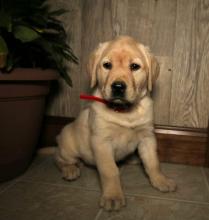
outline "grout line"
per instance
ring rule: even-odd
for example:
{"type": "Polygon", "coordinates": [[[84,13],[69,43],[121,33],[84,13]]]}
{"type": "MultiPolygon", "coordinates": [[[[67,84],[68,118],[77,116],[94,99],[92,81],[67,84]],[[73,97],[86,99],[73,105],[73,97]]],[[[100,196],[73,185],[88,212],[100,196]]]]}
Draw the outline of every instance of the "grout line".
{"type": "Polygon", "coordinates": [[[203,167],[199,168],[201,169],[201,172],[205,183],[208,190],[209,193],[209,185],[206,174],[205,173],[204,168],[203,167]]]}
{"type": "MultiPolygon", "coordinates": [[[[123,193],[128,197],[142,197],[150,199],[155,199],[169,201],[179,202],[191,204],[207,205],[208,207],[209,203],[209,202],[193,201],[192,200],[180,199],[171,198],[154,196],[150,195],[143,194],[127,193],[123,193]]],[[[90,188],[75,186],[71,186],[63,184],[55,184],[43,182],[38,181],[22,180],[19,182],[24,182],[37,183],[47,185],[63,187],[74,189],[80,189],[78,190],[88,191],[92,192],[101,193],[101,191],[90,188]]],[[[99,213],[98,214],[99,216],[99,213]]]]}
{"type": "Polygon", "coordinates": [[[81,186],[71,186],[66,184],[58,183],[54,183],[54,184],[52,183],[40,181],[36,181],[27,179],[28,180],[25,179],[18,181],[21,182],[35,183],[47,185],[61,187],[63,187],[75,189],[86,190],[86,191],[99,192],[97,193],[101,192],[100,189],[96,190],[98,189],[89,188],[81,186]]]}
{"type": "MultiPolygon", "coordinates": [[[[29,178],[31,177],[27,177],[27,173],[30,172],[30,169],[34,169],[35,167],[35,173],[36,171],[36,170],[40,169],[47,161],[47,157],[48,158],[50,157],[40,156],[38,157],[43,157],[43,160],[38,164],[34,164],[32,163],[25,172],[26,173],[24,173],[18,178],[21,180],[23,180],[29,178]]],[[[36,160],[35,158],[34,161],[36,160]]]]}
{"type": "Polygon", "coordinates": [[[207,205],[208,207],[209,203],[209,202],[194,201],[190,200],[180,199],[170,198],[166,198],[155,196],[154,196],[149,195],[141,194],[125,193],[126,196],[131,197],[142,197],[152,199],[164,200],[169,201],[179,202],[191,204],[207,205]]]}
{"type": "Polygon", "coordinates": [[[9,185],[8,183],[8,186],[7,186],[1,190],[0,191],[0,195],[6,191],[13,186],[17,184],[15,183],[18,183],[20,180],[21,179],[17,177],[17,179],[13,180],[12,181],[9,185]]]}
{"type": "Polygon", "coordinates": [[[100,208],[100,209],[97,214],[94,220],[98,220],[100,217],[103,211],[104,210],[100,208]]]}
{"type": "MultiPolygon", "coordinates": [[[[11,179],[11,183],[2,190],[0,190],[0,194],[1,194],[14,185],[19,182],[23,180],[24,180],[25,176],[24,172],[23,174],[19,175],[19,176],[12,180],[11,179]]],[[[35,167],[39,167],[47,160],[43,160],[43,161],[39,163],[41,164],[35,165],[35,167]]],[[[32,167],[34,166],[33,162],[28,168],[25,173],[32,167]]],[[[35,159],[34,160],[35,162],[35,159]]]]}
{"type": "MultiPolygon", "coordinates": [[[[77,189],[85,191],[95,192],[97,193],[101,193],[101,191],[100,189],[90,188],[83,186],[72,186],[60,183],[55,183],[47,182],[37,181],[26,179],[25,179],[20,176],[19,178],[15,180],[10,184],[2,190],[1,189],[0,194],[4,192],[14,185],[19,182],[23,182],[36,183],[47,185],[63,187],[67,187],[73,189],[77,189]]],[[[143,194],[127,193],[125,193],[126,196],[131,197],[142,197],[151,199],[155,199],[171,201],[187,203],[191,204],[208,205],[209,205],[209,202],[193,201],[192,200],[180,199],[161,197],[143,194]]],[[[209,184],[207,180],[207,178],[203,168],[201,166],[200,170],[202,174],[203,178],[209,193],[209,184]]],[[[95,218],[95,220],[99,220],[98,219],[103,211],[101,209],[97,214],[95,218]]],[[[124,171],[125,167],[125,165],[123,165],[120,170],[120,174],[122,175],[124,171]]],[[[37,167],[40,167],[45,161],[44,159],[44,161],[40,163],[37,167]]]]}

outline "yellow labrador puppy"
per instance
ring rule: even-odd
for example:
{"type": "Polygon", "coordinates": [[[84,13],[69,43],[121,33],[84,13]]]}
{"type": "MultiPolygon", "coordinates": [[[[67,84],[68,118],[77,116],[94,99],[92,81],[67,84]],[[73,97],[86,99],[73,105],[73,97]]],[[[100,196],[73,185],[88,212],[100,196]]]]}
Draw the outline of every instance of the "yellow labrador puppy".
{"type": "Polygon", "coordinates": [[[101,43],[95,50],[90,57],[88,65],[88,72],[91,77],[91,87],[95,88],[94,95],[104,100],[104,103],[93,101],[87,108],[82,111],[77,119],[73,123],[66,126],[61,132],[57,139],[59,147],[56,156],[57,163],[62,172],[64,178],[68,180],[74,180],[80,176],[80,170],[78,164],[80,158],[87,163],[96,165],[101,179],[102,191],[100,206],[108,210],[117,210],[125,205],[124,195],[121,187],[119,171],[116,162],[137,150],[142,160],[147,173],[153,186],[163,192],[174,191],[176,187],[175,183],[162,174],[156,150],[156,138],[154,134],[153,123],[153,104],[149,94],[152,89],[153,84],[157,78],[159,73],[159,66],[155,58],[147,48],[130,37],[122,36],[112,41],[101,43]]]}

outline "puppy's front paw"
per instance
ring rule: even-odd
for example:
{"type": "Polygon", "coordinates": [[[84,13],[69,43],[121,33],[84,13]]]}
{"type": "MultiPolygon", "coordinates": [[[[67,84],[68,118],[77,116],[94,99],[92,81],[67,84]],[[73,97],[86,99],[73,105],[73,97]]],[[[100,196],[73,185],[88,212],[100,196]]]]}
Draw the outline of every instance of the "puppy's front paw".
{"type": "Polygon", "coordinates": [[[160,176],[157,176],[151,179],[151,182],[153,186],[162,192],[172,192],[176,190],[177,186],[175,182],[171,179],[168,178],[163,175],[158,175],[160,176]]]}
{"type": "Polygon", "coordinates": [[[80,168],[75,165],[69,165],[62,168],[62,170],[63,178],[67,180],[73,180],[77,179],[80,175],[80,168]]]}
{"type": "Polygon", "coordinates": [[[118,210],[126,204],[125,201],[124,195],[121,193],[122,194],[108,195],[103,195],[100,200],[100,206],[104,208],[105,210],[110,211],[114,210],[116,211],[118,210]]]}

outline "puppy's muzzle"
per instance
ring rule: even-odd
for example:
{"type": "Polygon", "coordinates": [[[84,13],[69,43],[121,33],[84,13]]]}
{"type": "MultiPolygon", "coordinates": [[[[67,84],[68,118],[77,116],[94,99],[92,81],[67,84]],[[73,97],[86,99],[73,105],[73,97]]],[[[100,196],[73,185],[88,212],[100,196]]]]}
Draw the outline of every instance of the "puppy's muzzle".
{"type": "Polygon", "coordinates": [[[125,97],[126,89],[127,87],[125,82],[123,81],[116,81],[114,82],[113,82],[111,86],[112,94],[112,98],[117,99],[117,98],[121,99],[119,98],[123,98],[125,97]]]}

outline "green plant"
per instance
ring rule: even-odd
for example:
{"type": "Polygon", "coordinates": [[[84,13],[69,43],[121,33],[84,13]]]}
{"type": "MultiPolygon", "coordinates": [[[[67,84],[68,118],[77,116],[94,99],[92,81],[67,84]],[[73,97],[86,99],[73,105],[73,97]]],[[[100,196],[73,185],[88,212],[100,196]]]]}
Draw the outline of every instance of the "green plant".
{"type": "Polygon", "coordinates": [[[67,12],[65,9],[52,10],[46,0],[0,0],[0,68],[2,72],[10,72],[14,67],[36,68],[55,68],[70,86],[72,84],[71,80],[67,73],[66,61],[77,63],[78,61],[67,41],[67,35],[62,23],[58,18],[60,16],[67,12]]]}

